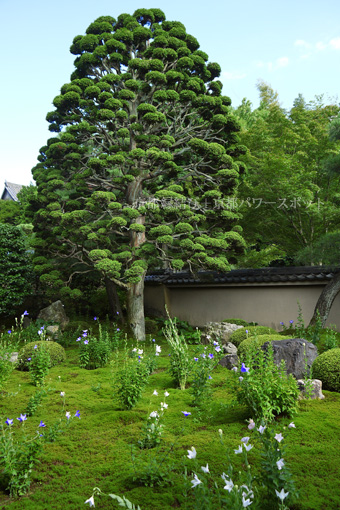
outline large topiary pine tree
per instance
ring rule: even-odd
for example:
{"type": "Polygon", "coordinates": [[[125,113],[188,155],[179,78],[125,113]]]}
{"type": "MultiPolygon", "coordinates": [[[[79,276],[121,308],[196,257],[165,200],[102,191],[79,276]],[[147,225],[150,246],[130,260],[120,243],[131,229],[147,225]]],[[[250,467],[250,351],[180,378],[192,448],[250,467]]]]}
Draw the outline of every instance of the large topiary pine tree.
{"type": "Polygon", "coordinates": [[[101,272],[108,280],[127,290],[128,321],[137,339],[144,340],[143,286],[147,268],[167,267],[177,270],[207,268],[225,271],[230,268],[228,257],[243,249],[244,242],[237,225],[238,214],[223,207],[223,198],[234,193],[244,166],[235,159],[247,149],[238,143],[238,124],[230,110],[231,99],[221,94],[220,67],[217,63],[208,63],[208,55],[200,50],[198,41],[187,33],[183,23],[166,21],[164,13],[158,9],[139,9],[133,15],[123,14],[116,20],[109,16],[100,17],[87,28],[85,36],[75,36],[70,52],[77,55],[71,81],[61,87],[61,93],[52,101],[56,109],[47,115],[51,131],[59,133],[42,148],[33,174],[38,186],[38,209],[35,215],[37,266],[42,281],[55,288],[66,285],[71,293],[73,274],[94,269],[101,272]],[[68,260],[61,270],[54,264],[68,260]]]}

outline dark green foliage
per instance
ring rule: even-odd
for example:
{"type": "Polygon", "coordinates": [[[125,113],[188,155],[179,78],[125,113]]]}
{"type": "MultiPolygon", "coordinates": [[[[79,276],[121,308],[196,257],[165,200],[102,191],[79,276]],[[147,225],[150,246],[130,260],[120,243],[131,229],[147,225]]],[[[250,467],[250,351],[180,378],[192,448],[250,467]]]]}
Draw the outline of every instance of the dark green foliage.
{"type": "Polygon", "coordinates": [[[317,357],[313,363],[312,368],[313,377],[321,380],[324,389],[332,391],[340,392],[340,348],[335,348],[327,351],[317,357]]]}
{"type": "Polygon", "coordinates": [[[145,320],[145,330],[146,334],[152,334],[150,335],[156,334],[159,332],[159,328],[157,322],[154,320],[146,317],[145,320]]]}
{"type": "Polygon", "coordinates": [[[66,357],[65,349],[61,345],[56,342],[50,341],[39,341],[33,342],[27,344],[21,348],[18,354],[18,360],[17,369],[27,371],[29,368],[29,363],[28,358],[32,358],[35,350],[35,344],[39,348],[40,345],[43,344],[50,356],[50,360],[49,367],[52,367],[56,365],[65,361],[66,357]]]}
{"type": "Polygon", "coordinates": [[[230,336],[230,342],[234,344],[237,348],[242,341],[249,337],[270,334],[278,334],[275,330],[271,328],[263,326],[251,326],[247,327],[241,328],[237,330],[230,336]]]}
{"type": "Polygon", "coordinates": [[[244,360],[250,350],[255,346],[259,348],[267,342],[282,340],[290,338],[289,336],[283,336],[279,334],[262,334],[258,336],[254,335],[242,341],[241,342],[238,347],[238,355],[241,360],[244,360]]]}
{"type": "Polygon", "coordinates": [[[19,227],[2,224],[0,222],[0,265],[1,269],[0,274],[0,316],[13,316],[15,313],[32,291],[33,279],[33,272],[25,236],[19,227]]]}
{"type": "Polygon", "coordinates": [[[21,222],[21,212],[19,203],[11,200],[0,200],[0,223],[11,225],[19,225],[21,222]]]}

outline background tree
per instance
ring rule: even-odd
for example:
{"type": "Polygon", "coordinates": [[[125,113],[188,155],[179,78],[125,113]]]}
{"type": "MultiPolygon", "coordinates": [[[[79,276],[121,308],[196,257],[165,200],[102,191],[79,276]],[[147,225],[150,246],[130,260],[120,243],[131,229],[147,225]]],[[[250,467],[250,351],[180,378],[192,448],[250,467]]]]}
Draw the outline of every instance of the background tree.
{"type": "MultiPolygon", "coordinates": [[[[277,94],[266,83],[260,83],[259,87],[261,103],[259,108],[253,111],[249,102],[244,101],[235,113],[240,119],[242,130],[240,134],[241,140],[251,151],[243,158],[250,170],[239,189],[238,197],[243,215],[241,222],[246,240],[257,249],[272,249],[276,255],[281,249],[281,257],[285,255],[293,259],[299,251],[309,249],[324,233],[337,229],[340,222],[339,195],[339,175],[325,171],[325,161],[339,152],[339,142],[331,139],[328,135],[329,122],[339,113],[338,105],[324,105],[322,96],[307,104],[301,95],[295,101],[291,111],[286,111],[280,106],[277,94]]],[[[316,262],[311,256],[305,263],[314,265],[316,262]]],[[[312,256],[311,250],[305,252],[312,256]]]]}
{"type": "Polygon", "coordinates": [[[21,223],[21,209],[19,203],[11,200],[0,200],[0,223],[13,225],[17,225],[21,223]]]}
{"type": "Polygon", "coordinates": [[[110,282],[126,290],[129,323],[137,339],[144,339],[143,287],[146,269],[166,266],[176,270],[186,267],[195,272],[199,267],[227,271],[234,254],[243,250],[244,242],[237,225],[240,215],[225,208],[222,199],[233,194],[245,166],[235,160],[247,152],[236,133],[240,128],[230,109],[230,98],[221,95],[220,65],[208,61],[208,55],[200,50],[197,40],[187,33],[182,23],[166,21],[163,12],[158,9],[139,9],[133,15],[123,14],[116,19],[108,16],[99,18],[89,26],[84,36],[75,36],[70,52],[77,56],[71,82],[62,86],[60,95],[54,99],[55,110],[47,115],[51,131],[60,133],[57,138],[50,139],[40,152],[39,163],[32,171],[38,186],[38,199],[35,205],[36,265],[41,280],[54,288],[72,288],[74,275],[97,270],[110,282]]]}
{"type": "MultiPolygon", "coordinates": [[[[339,270],[340,260],[340,232],[337,228],[335,231],[326,233],[322,236],[308,249],[312,251],[312,256],[317,263],[328,264],[335,266],[338,270],[330,282],[324,288],[316,304],[312,318],[309,325],[313,326],[320,317],[323,328],[324,327],[335,298],[340,290],[340,274],[339,270]]],[[[327,175],[331,178],[340,179],[340,151],[332,153],[323,163],[324,169],[327,175]]],[[[340,114],[331,122],[329,129],[329,136],[332,141],[340,141],[340,114]]],[[[305,260],[308,256],[308,251],[299,253],[300,260],[305,260]]],[[[340,205],[340,196],[338,192],[336,197],[338,208],[340,205]]]]}
{"type": "Polygon", "coordinates": [[[33,274],[31,262],[26,241],[26,236],[18,226],[6,225],[0,223],[0,265],[1,269],[0,276],[0,316],[14,316],[27,297],[32,293],[33,285],[33,274]]]}

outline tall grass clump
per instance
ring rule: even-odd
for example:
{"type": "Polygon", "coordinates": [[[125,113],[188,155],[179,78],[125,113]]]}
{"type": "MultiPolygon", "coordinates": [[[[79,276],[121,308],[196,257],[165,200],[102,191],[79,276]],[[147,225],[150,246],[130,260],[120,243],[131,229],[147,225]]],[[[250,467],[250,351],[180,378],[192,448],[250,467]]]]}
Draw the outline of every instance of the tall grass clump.
{"type": "Polygon", "coordinates": [[[184,336],[179,334],[177,327],[170,317],[168,312],[168,320],[163,330],[164,335],[170,347],[170,366],[169,370],[175,384],[179,386],[181,390],[184,390],[192,367],[192,360],[189,353],[188,345],[184,336]]]}

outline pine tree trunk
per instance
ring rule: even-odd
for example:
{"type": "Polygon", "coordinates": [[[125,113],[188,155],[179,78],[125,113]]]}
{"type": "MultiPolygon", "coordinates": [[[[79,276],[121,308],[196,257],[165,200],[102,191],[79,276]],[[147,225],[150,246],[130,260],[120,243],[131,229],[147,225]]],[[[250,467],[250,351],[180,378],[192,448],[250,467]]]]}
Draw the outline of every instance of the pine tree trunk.
{"type": "MultiPolygon", "coordinates": [[[[144,284],[145,272],[140,275],[140,281],[137,283],[128,283],[127,299],[128,323],[134,337],[139,341],[145,341],[144,299],[144,284]]],[[[126,198],[128,203],[132,205],[141,197],[142,189],[142,178],[139,177],[129,184],[126,198]]],[[[135,231],[131,230],[130,233],[130,246],[133,251],[141,247],[145,241],[145,232],[135,231]]],[[[141,215],[133,220],[133,222],[144,226],[145,220],[145,216],[141,215]]]]}
{"type": "Polygon", "coordinates": [[[107,296],[109,304],[110,314],[113,320],[118,320],[121,324],[125,323],[121,308],[116,285],[109,278],[105,277],[105,284],[107,296]]]}
{"type": "Polygon", "coordinates": [[[330,311],[334,300],[336,296],[340,290],[340,271],[332,279],[324,288],[318,300],[314,310],[313,316],[310,321],[309,326],[315,326],[319,312],[322,327],[324,327],[330,311]]]}
{"type": "Polygon", "coordinates": [[[134,338],[140,341],[145,341],[145,331],[144,308],[144,274],[142,280],[137,283],[130,283],[127,293],[128,324],[133,334],[134,338]]]}

